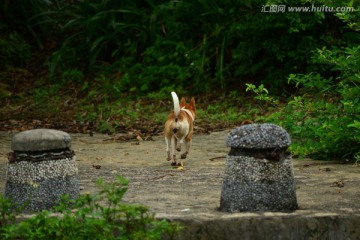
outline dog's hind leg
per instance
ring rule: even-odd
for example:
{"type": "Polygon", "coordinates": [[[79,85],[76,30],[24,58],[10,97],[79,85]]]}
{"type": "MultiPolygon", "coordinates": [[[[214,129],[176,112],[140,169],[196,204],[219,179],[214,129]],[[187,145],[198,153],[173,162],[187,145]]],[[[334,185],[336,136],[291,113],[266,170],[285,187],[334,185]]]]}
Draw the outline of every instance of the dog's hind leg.
{"type": "Polygon", "coordinates": [[[185,159],[187,156],[187,155],[189,152],[191,144],[191,140],[185,139],[185,151],[182,155],[181,153],[181,159],[185,159]]]}
{"type": "Polygon", "coordinates": [[[177,140],[176,149],[179,153],[181,151],[181,147],[184,142],[184,138],[180,139],[175,139],[177,140]]]}
{"type": "Polygon", "coordinates": [[[176,159],[176,154],[175,150],[177,143],[176,145],[177,140],[175,136],[172,136],[171,141],[171,147],[172,161],[171,165],[175,165],[177,164],[176,159]]]}
{"type": "Polygon", "coordinates": [[[166,136],[165,135],[166,149],[167,157],[167,161],[170,161],[171,159],[170,151],[171,137],[170,138],[166,136]]]}
{"type": "Polygon", "coordinates": [[[175,138],[176,142],[176,149],[179,153],[181,150],[181,146],[182,140],[177,140],[179,139],[175,138]]]}

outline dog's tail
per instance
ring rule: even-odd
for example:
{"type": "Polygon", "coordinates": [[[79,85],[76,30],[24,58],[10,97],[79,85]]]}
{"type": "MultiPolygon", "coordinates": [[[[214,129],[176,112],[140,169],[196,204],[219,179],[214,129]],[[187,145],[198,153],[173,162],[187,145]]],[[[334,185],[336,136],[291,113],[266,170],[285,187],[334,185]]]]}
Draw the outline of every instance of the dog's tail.
{"type": "Polygon", "coordinates": [[[180,112],[180,106],[178,97],[176,93],[175,92],[171,92],[172,98],[173,98],[174,108],[175,120],[177,121],[178,116],[180,112]]]}

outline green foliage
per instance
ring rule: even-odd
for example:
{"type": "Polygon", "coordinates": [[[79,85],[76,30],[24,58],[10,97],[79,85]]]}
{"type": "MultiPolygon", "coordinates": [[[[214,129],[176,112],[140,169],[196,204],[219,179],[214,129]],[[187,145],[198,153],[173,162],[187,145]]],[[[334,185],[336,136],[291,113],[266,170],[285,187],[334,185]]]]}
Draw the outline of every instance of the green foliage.
{"type": "MultiPolygon", "coordinates": [[[[30,45],[24,40],[22,36],[15,32],[7,34],[0,34],[0,70],[6,69],[6,67],[10,65],[24,66],[30,58],[31,54],[30,49],[30,45]]],[[[3,30],[0,22],[0,31],[3,30]]]]}
{"type": "Polygon", "coordinates": [[[169,239],[174,239],[180,228],[178,224],[169,222],[165,220],[158,220],[154,218],[154,214],[149,212],[148,208],[140,205],[126,204],[121,201],[127,189],[128,180],[118,176],[116,182],[108,183],[101,179],[97,181],[100,191],[96,196],[87,195],[83,195],[76,200],[72,200],[64,196],[60,205],[55,207],[53,211],[43,211],[30,218],[17,223],[15,221],[15,216],[10,210],[11,205],[9,200],[0,197],[1,222],[1,239],[104,239],[161,239],[166,236],[169,239]]]}
{"type": "Polygon", "coordinates": [[[279,102],[278,99],[274,98],[275,97],[270,96],[268,91],[264,86],[263,84],[262,84],[257,87],[253,84],[246,84],[247,88],[246,87],[246,92],[250,91],[256,94],[257,95],[253,98],[268,103],[269,103],[274,106],[277,106],[278,102],[279,102]]]}
{"type": "Polygon", "coordinates": [[[54,11],[58,7],[57,1],[32,0],[23,2],[20,4],[17,2],[5,0],[0,0],[0,16],[2,17],[0,21],[0,30],[4,26],[6,27],[5,32],[15,33],[14,32],[22,35],[21,37],[28,40],[28,43],[33,43],[40,48],[44,48],[43,40],[49,37],[54,37],[54,34],[56,34],[55,26],[53,20],[49,18],[47,13],[54,9],[54,11]]]}
{"type": "MultiPolygon", "coordinates": [[[[214,88],[225,90],[233,86],[240,87],[246,79],[252,83],[265,84],[269,89],[278,91],[286,82],[286,76],[291,73],[304,73],[315,67],[309,64],[310,50],[323,45],[329,46],[340,41],[338,36],[342,34],[343,23],[339,21],[330,13],[302,13],[288,12],[277,14],[260,12],[264,4],[285,4],[289,6],[306,6],[328,4],[327,1],[257,1],[210,0],[160,1],[151,0],[143,1],[91,0],[70,2],[66,1],[51,1],[33,0],[19,6],[16,2],[6,1],[1,5],[0,12],[4,17],[2,23],[4,27],[21,32],[24,38],[34,40],[43,49],[43,39],[55,43],[47,63],[49,70],[49,76],[52,81],[63,78],[63,73],[74,68],[91,77],[104,75],[121,86],[120,91],[125,92],[130,90],[143,93],[153,92],[170,85],[183,87],[195,92],[209,91],[214,88]]],[[[350,15],[339,13],[346,23],[350,15]]]]}
{"type": "MultiPolygon", "coordinates": [[[[334,92],[325,92],[317,94],[313,97],[307,96],[303,96],[295,97],[294,100],[289,102],[284,114],[288,114],[293,113],[291,119],[287,119],[287,124],[292,130],[304,148],[309,148],[307,155],[316,158],[343,158],[347,157],[352,158],[358,149],[357,147],[360,141],[360,130],[350,126],[359,116],[359,108],[354,106],[348,107],[345,99],[349,99],[349,95],[343,92],[342,83],[334,87],[334,92]],[[344,93],[338,95],[337,91],[344,93]],[[291,123],[292,127],[289,126],[291,123]]],[[[353,99],[349,102],[357,101],[353,99]]]]}
{"type": "MultiPolygon", "coordinates": [[[[317,89],[319,92],[315,96],[306,94],[298,96],[294,96],[292,100],[289,101],[285,107],[277,105],[276,111],[264,118],[262,117],[256,119],[256,121],[268,121],[276,123],[282,126],[290,132],[293,142],[291,149],[294,155],[300,157],[311,157],[317,159],[357,158],[355,156],[359,154],[358,150],[358,146],[360,142],[360,122],[358,122],[360,110],[358,106],[352,103],[359,100],[354,99],[346,101],[343,99],[349,99],[349,95],[346,93],[342,96],[337,93],[344,90],[342,86],[333,86],[331,92],[316,88],[316,80],[314,86],[311,83],[312,78],[308,76],[298,76],[303,83],[306,78],[310,80],[305,82],[310,89],[305,92],[317,89]]],[[[267,94],[263,93],[261,98],[257,98],[258,100],[265,101],[272,104],[272,97],[267,94]]],[[[294,82],[296,78],[289,78],[294,82]]]]}
{"type": "Polygon", "coordinates": [[[32,101],[32,103],[27,107],[30,107],[34,109],[36,109],[37,114],[44,115],[44,114],[51,115],[58,114],[61,103],[64,99],[60,96],[59,92],[63,86],[60,84],[52,84],[54,85],[43,86],[39,86],[29,91],[31,95],[32,101]]]}
{"type": "MultiPolygon", "coordinates": [[[[348,32],[344,33],[344,38],[342,44],[332,46],[331,48],[326,47],[320,48],[313,52],[312,62],[322,66],[323,72],[319,71],[318,73],[312,72],[305,74],[290,74],[288,79],[289,83],[293,84],[299,89],[300,95],[294,97],[289,101],[285,107],[278,106],[278,112],[272,114],[266,119],[275,122],[283,126],[290,131],[294,141],[292,149],[295,155],[306,156],[323,159],[346,158],[353,158],[358,162],[360,138],[360,48],[359,44],[360,40],[359,10],[358,12],[337,14],[337,16],[347,22],[349,28],[348,32]]],[[[255,98],[269,102],[271,102],[271,98],[261,85],[258,89],[252,85],[248,84],[248,90],[251,90],[257,94],[255,98]]]]}
{"type": "Polygon", "coordinates": [[[11,96],[12,94],[8,89],[8,85],[4,83],[0,83],[0,100],[2,100],[4,98],[11,96]]]}
{"type": "MultiPolygon", "coordinates": [[[[52,80],[68,68],[76,67],[82,72],[93,75],[104,75],[117,83],[121,92],[130,91],[144,93],[155,91],[170,85],[187,88],[193,92],[201,92],[216,88],[224,90],[234,86],[239,88],[245,79],[251,79],[253,83],[262,83],[268,85],[272,90],[276,90],[286,83],[286,75],[295,72],[305,73],[308,68],[309,51],[324,43],[332,43],[338,41],[334,37],[336,33],[330,34],[329,29],[334,29],[334,24],[339,25],[331,14],[326,15],[322,13],[310,14],[297,13],[269,14],[260,12],[264,3],[260,1],[246,2],[229,0],[223,1],[210,0],[192,1],[126,1],[107,0],[103,1],[83,1],[71,3],[61,2],[60,8],[42,14],[52,21],[43,21],[44,25],[56,22],[63,34],[64,38],[60,46],[48,60],[49,75],[52,80]]],[[[287,5],[300,5],[298,1],[287,1],[287,5]]]]}
{"type": "Polygon", "coordinates": [[[84,75],[81,71],[74,69],[70,69],[65,71],[64,72],[62,75],[62,82],[65,83],[78,83],[76,84],[83,82],[84,76],[84,75]]]}
{"type": "Polygon", "coordinates": [[[19,209],[16,209],[15,212],[12,204],[11,201],[5,198],[1,195],[0,196],[0,237],[3,233],[5,228],[10,225],[14,223],[16,219],[16,213],[19,212],[19,209]]]}

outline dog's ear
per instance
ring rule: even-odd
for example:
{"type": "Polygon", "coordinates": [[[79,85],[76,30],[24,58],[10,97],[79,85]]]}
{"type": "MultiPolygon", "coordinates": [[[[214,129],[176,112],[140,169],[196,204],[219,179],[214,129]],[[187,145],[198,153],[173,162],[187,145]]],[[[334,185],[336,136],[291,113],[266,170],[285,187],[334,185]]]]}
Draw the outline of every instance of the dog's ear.
{"type": "Polygon", "coordinates": [[[186,106],[186,101],[184,97],[181,99],[180,105],[180,109],[181,108],[186,106]]]}
{"type": "Polygon", "coordinates": [[[196,109],[195,104],[195,100],[193,96],[190,101],[190,106],[192,106],[194,110],[196,109]]]}

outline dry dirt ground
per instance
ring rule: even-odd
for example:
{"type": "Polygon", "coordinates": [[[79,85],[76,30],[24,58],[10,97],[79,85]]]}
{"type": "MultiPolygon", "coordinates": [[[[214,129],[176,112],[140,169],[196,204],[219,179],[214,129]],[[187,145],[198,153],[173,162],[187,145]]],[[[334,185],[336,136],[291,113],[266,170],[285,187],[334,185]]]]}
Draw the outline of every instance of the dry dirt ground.
{"type": "MultiPolygon", "coordinates": [[[[219,206],[224,167],[225,157],[229,150],[224,144],[229,131],[222,131],[209,134],[199,134],[195,135],[188,159],[184,160],[184,170],[179,170],[170,166],[170,162],[166,162],[165,145],[163,137],[157,136],[145,141],[135,141],[119,142],[106,135],[98,134],[91,136],[83,134],[72,134],[72,148],[75,152],[79,171],[80,184],[82,193],[94,193],[97,189],[95,183],[96,179],[101,178],[108,180],[113,180],[115,175],[121,175],[130,180],[129,188],[124,200],[127,202],[143,204],[149,206],[151,210],[160,214],[182,216],[186,217],[207,214],[213,216],[223,216],[224,214],[217,211],[219,206]]],[[[294,159],[293,163],[296,182],[297,196],[300,211],[304,210],[314,212],[348,214],[360,212],[360,168],[350,164],[340,164],[331,162],[294,159]]],[[[6,181],[7,153],[11,151],[11,139],[14,133],[0,132],[0,188],[3,193],[6,181]]]]}

